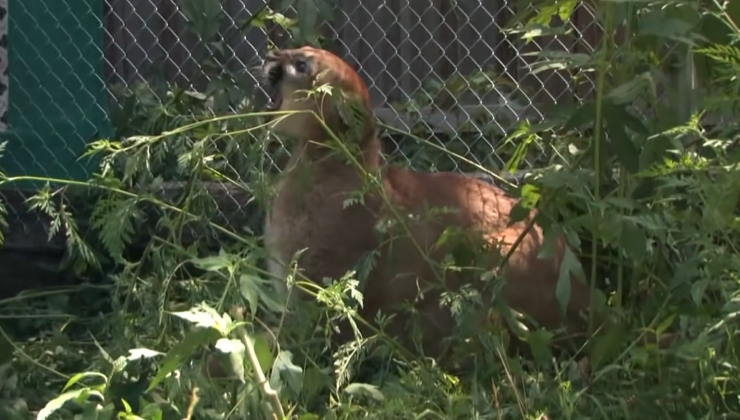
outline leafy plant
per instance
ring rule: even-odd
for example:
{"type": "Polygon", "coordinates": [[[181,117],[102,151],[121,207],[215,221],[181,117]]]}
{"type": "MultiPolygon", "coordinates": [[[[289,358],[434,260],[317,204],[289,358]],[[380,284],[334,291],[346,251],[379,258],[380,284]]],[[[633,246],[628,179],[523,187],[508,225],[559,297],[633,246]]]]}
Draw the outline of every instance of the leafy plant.
{"type": "MultiPolygon", "coordinates": [[[[50,184],[29,200],[29,207],[50,216],[53,228],[67,235],[70,256],[106,271],[105,315],[86,313],[75,294],[60,305],[33,295],[2,303],[3,318],[23,320],[31,307],[47,327],[23,344],[1,331],[13,350],[13,363],[0,369],[0,399],[24,397],[39,410],[36,418],[125,419],[264,418],[464,418],[734,418],[740,411],[735,319],[740,267],[737,246],[739,197],[736,107],[740,13],[736,4],[710,1],[602,2],[594,5],[603,33],[593,54],[542,51],[531,72],[562,68],[577,83],[594,82],[594,95],[536,121],[526,120],[502,131],[483,114],[471,133],[465,128],[439,135],[418,120],[409,133],[385,127],[387,136],[402,137],[403,152],[417,168],[473,170],[486,173],[521,201],[510,217],[522,221],[534,208],[548,238],[564,234],[576,252],[567,253],[556,299],[564,306],[570,297],[568,273],[583,274],[622,332],[591,340],[587,349],[591,362],[590,383],[585,383],[574,356],[551,351],[552,333],[521,323],[498,302],[487,330],[465,335],[467,309],[482,302],[472,287],[444,295],[441,304],[450,307],[460,326],[454,349],[473,368],[455,375],[401,348],[383,333],[390,314],[379,314],[369,336],[361,336],[356,306],[362,302],[362,281],[378,255],[371,252],[346,276],[323,283],[304,280],[295,261],[286,280],[291,294],[301,290],[316,300],[290,306],[261,265],[266,257],[257,232],[218,221],[210,183],[218,181],[261,203],[270,196],[270,177],[283,146],[267,146],[268,133],[249,86],[224,68],[219,27],[224,14],[218,1],[189,0],[181,4],[210,61],[203,67],[211,81],[203,92],[164,85],[135,85],[119,92],[115,118],[118,138],[94,142],[88,152],[102,157],[100,170],[89,183],[42,179],[50,184]],[[349,323],[357,338],[329,355],[325,334],[341,322],[349,323]],[[89,223],[67,206],[72,187],[93,190],[89,223]],[[533,357],[518,357],[505,352],[512,332],[525,338],[533,357]],[[650,333],[672,332],[676,341],[668,350],[642,341],[650,333]],[[517,186],[499,178],[501,172],[529,171],[517,186]],[[493,162],[490,143],[496,136],[504,138],[496,147],[507,159],[493,162]],[[183,187],[174,199],[159,192],[174,181],[183,187]],[[29,390],[52,389],[35,399],[29,390]],[[687,77],[697,80],[697,89],[687,89],[687,77]],[[55,318],[62,308],[76,316],[55,318]],[[534,162],[541,166],[531,171],[522,165],[534,162]]],[[[396,108],[413,116],[425,105],[461,112],[460,99],[468,90],[480,95],[508,84],[489,69],[428,85],[423,95],[396,108]]],[[[521,3],[507,30],[525,42],[564,30],[550,25],[553,14],[567,21],[579,3],[548,0],[521,3]]],[[[242,29],[276,23],[305,38],[332,4],[298,0],[256,13],[242,29]],[[298,21],[282,15],[291,6],[298,11],[298,21]]],[[[462,251],[440,264],[439,270],[476,269],[462,251]]],[[[405,219],[399,214],[378,225],[386,234],[403,235],[405,219]]],[[[12,417],[23,408],[0,400],[0,412],[12,417]]],[[[336,136],[332,145],[352,163],[352,154],[336,136]]],[[[368,175],[365,190],[383,194],[376,178],[368,175]]],[[[2,187],[29,177],[0,177],[2,187]]],[[[437,217],[445,209],[431,209],[427,217],[437,217]]],[[[456,240],[451,230],[439,242],[456,240]]],[[[360,194],[345,205],[361,205],[360,194]]]]}

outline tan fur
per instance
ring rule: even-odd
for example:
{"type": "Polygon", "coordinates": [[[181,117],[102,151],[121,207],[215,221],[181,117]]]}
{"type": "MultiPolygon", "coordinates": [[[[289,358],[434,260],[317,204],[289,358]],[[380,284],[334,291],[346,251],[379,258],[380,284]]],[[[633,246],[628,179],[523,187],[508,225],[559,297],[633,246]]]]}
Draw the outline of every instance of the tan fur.
{"type": "MultiPolygon", "coordinates": [[[[313,109],[323,114],[328,124],[340,137],[347,128],[339,116],[332,96],[318,105],[315,99],[301,101],[295,89],[308,89],[319,74],[319,84],[329,83],[360,100],[366,112],[360,159],[367,171],[380,170],[385,198],[377,194],[366,193],[363,204],[343,206],[348,194],[363,188],[363,175],[321,146],[330,138],[312,116],[304,115],[286,118],[276,125],[275,131],[297,139],[287,170],[279,182],[266,219],[265,242],[272,255],[282,263],[289,261],[297,251],[307,248],[297,263],[306,277],[317,282],[325,278],[340,278],[371,250],[380,250],[380,257],[366,280],[361,315],[371,321],[378,311],[396,315],[388,333],[407,338],[405,312],[398,312],[399,305],[410,301],[418,313],[425,353],[429,356],[440,356],[442,339],[452,334],[456,326],[448,308],[439,305],[440,291],[428,291],[417,300],[418,290],[435,283],[439,277],[424,254],[434,261],[441,261],[453,248],[453,244],[445,244],[437,249],[433,246],[448,226],[465,231],[464,240],[470,247],[489,246],[487,267],[492,270],[524,229],[526,221],[509,225],[509,213],[517,201],[506,196],[502,190],[483,181],[459,174],[415,172],[395,167],[381,167],[379,156],[380,144],[377,138],[366,87],[358,75],[344,61],[327,51],[304,47],[299,49],[273,52],[264,65],[265,74],[277,66],[290,67],[297,57],[309,62],[310,72],[297,76],[286,70],[277,86],[283,98],[281,109],[313,109]],[[392,218],[401,214],[411,235],[389,241],[375,229],[378,223],[392,218]],[[455,209],[431,219],[423,215],[436,206],[455,209]]],[[[584,325],[579,313],[589,308],[589,290],[583,282],[571,278],[570,304],[564,319],[559,314],[555,295],[565,244],[559,240],[552,257],[541,259],[537,257],[543,245],[542,230],[536,226],[524,238],[505,268],[504,298],[511,307],[528,315],[544,327],[555,328],[565,325],[570,331],[583,331],[584,325]]],[[[480,273],[447,271],[444,276],[445,287],[454,291],[466,283],[481,288],[480,273]]],[[[279,263],[272,262],[269,270],[280,279],[286,274],[279,263]]],[[[479,320],[485,319],[489,307],[484,307],[479,320]]],[[[482,302],[490,302],[490,294],[485,295],[482,302]]]]}

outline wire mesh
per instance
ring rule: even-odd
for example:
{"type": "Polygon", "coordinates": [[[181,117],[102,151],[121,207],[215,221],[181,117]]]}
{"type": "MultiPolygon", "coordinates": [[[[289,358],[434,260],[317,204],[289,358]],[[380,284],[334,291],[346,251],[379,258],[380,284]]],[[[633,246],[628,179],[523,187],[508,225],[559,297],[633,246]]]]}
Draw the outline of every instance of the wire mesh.
{"type": "MultiPolygon", "coordinates": [[[[215,113],[232,112],[237,91],[257,95],[257,102],[268,100],[247,69],[258,61],[270,43],[287,45],[290,32],[275,30],[274,20],[267,23],[265,0],[104,0],[98,9],[87,2],[28,0],[0,0],[0,129],[10,147],[0,164],[4,172],[79,178],[90,168],[77,159],[89,141],[110,135],[115,136],[142,125],[142,115],[122,117],[120,111],[127,107],[161,104],[175,86],[208,94],[218,90],[226,91],[224,103],[208,102],[215,113]],[[223,84],[227,74],[232,85],[223,84]],[[152,87],[158,81],[165,89],[152,87]]],[[[453,0],[422,1],[332,0],[331,16],[322,15],[317,4],[317,31],[331,48],[355,67],[369,86],[376,113],[384,122],[457,154],[474,163],[466,165],[451,154],[389,136],[389,155],[416,168],[474,171],[476,163],[494,171],[503,168],[507,158],[499,152],[501,139],[523,118],[540,119],[545,107],[575,102],[589,93],[589,87],[574,86],[567,74],[556,70],[532,74],[533,52],[548,50],[590,53],[597,25],[590,9],[583,4],[562,27],[563,36],[539,37],[526,44],[503,30],[506,23],[518,10],[506,0],[489,1],[453,0]]],[[[301,20],[309,9],[294,6],[285,13],[301,20]]],[[[530,155],[527,165],[537,165],[547,158],[543,153],[530,155]]]]}

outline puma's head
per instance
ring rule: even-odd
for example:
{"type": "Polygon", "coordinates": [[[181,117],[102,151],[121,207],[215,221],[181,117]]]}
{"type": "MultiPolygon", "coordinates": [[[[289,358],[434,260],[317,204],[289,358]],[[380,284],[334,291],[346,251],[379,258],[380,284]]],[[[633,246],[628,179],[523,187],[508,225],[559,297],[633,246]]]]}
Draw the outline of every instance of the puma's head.
{"type": "MultiPolygon", "coordinates": [[[[350,125],[362,127],[358,134],[363,141],[367,137],[374,137],[374,125],[367,87],[355,70],[341,58],[325,50],[305,46],[297,49],[284,49],[272,50],[266,55],[261,70],[263,77],[273,91],[271,110],[292,111],[313,111],[322,118],[331,131],[338,135],[345,132],[350,125]]],[[[305,142],[309,141],[320,142],[327,140],[326,132],[315,116],[309,113],[302,113],[284,117],[277,117],[278,121],[273,128],[277,133],[290,136],[305,142]]]]}

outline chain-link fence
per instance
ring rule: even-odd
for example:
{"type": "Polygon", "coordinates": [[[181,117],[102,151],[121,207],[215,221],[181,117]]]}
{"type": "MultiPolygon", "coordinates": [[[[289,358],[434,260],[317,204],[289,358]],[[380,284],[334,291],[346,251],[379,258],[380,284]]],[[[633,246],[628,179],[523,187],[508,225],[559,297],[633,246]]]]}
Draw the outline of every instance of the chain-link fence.
{"type": "MultiPolygon", "coordinates": [[[[580,5],[556,36],[537,37],[526,43],[503,29],[508,21],[518,10],[507,0],[484,2],[469,0],[409,0],[394,2],[375,0],[283,0],[269,6],[262,0],[106,0],[82,2],[69,0],[0,0],[0,129],[9,146],[0,164],[7,175],[25,174],[61,178],[87,178],[92,164],[78,159],[87,144],[94,139],[163,128],[156,124],[147,124],[147,113],[156,114],[178,86],[210,96],[206,103],[216,114],[231,112],[247,91],[258,103],[267,99],[248,69],[257,63],[269,44],[289,45],[289,36],[311,38],[310,33],[353,65],[368,84],[377,116],[390,125],[442,143],[444,147],[490,169],[501,169],[506,157],[499,156],[496,142],[522,118],[540,119],[548,106],[574,103],[590,93],[589,83],[572,84],[571,76],[556,69],[533,72],[534,52],[545,50],[590,53],[599,33],[593,14],[586,5],[580,5]],[[304,21],[286,29],[283,15],[304,21]],[[463,140],[450,142],[449,132],[463,140]]],[[[421,148],[393,147],[390,153],[416,166],[465,171],[456,160],[438,154],[420,164],[421,148]]],[[[185,102],[179,110],[188,113],[185,102]]]]}
{"type": "MultiPolygon", "coordinates": [[[[507,35],[503,28],[516,11],[507,0],[498,0],[484,3],[470,0],[432,2],[415,0],[401,2],[329,0],[297,0],[271,5],[290,16],[309,21],[325,45],[352,64],[368,84],[377,115],[386,122],[407,130],[418,124],[430,132],[465,131],[482,134],[467,144],[468,150],[457,150],[477,160],[479,156],[496,155],[492,137],[499,137],[524,117],[540,118],[548,105],[572,103],[590,92],[589,84],[574,86],[567,72],[549,70],[534,74],[530,66],[538,60],[531,53],[545,50],[590,53],[597,34],[595,19],[587,5],[579,6],[557,36],[535,38],[525,45],[519,34],[507,35]]],[[[258,84],[253,76],[242,71],[257,63],[268,43],[287,46],[287,31],[281,31],[265,11],[264,0],[162,0],[107,0],[105,52],[107,81],[124,85],[157,78],[207,91],[217,84],[212,72],[203,70],[208,65],[226,68],[245,84],[258,84]]],[[[499,157],[481,164],[500,167],[504,161],[499,157]]]]}

